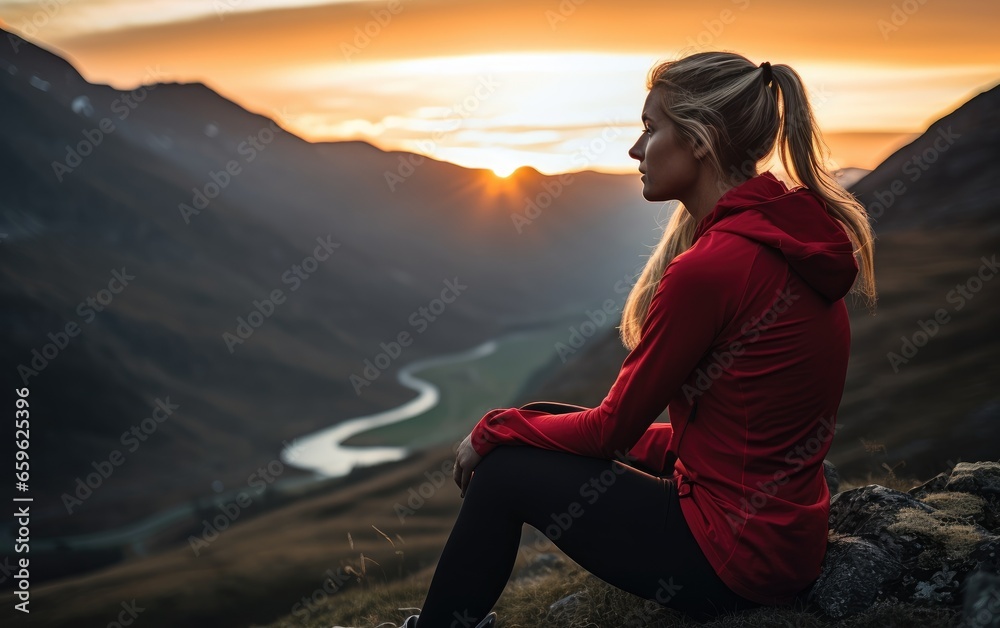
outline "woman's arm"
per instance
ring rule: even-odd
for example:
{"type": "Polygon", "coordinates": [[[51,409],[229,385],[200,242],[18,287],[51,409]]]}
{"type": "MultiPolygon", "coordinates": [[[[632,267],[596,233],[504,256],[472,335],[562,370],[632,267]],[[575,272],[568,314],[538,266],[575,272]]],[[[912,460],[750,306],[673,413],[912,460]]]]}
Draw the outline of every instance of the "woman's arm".
{"type": "MultiPolygon", "coordinates": [[[[684,382],[709,350],[735,309],[730,295],[741,293],[740,286],[731,285],[741,273],[727,272],[724,263],[708,264],[693,255],[681,255],[669,264],[656,290],[637,345],[625,359],[615,382],[599,407],[557,414],[529,405],[525,408],[495,409],[485,414],[473,430],[471,444],[482,457],[499,444],[523,444],[601,458],[619,458],[629,463],[628,455],[674,396],[679,393],[684,382]]],[[[645,457],[643,464],[653,464],[667,434],[658,427],[639,448],[645,457]]]]}
{"type": "MultiPolygon", "coordinates": [[[[628,452],[629,461],[631,465],[654,474],[662,474],[667,467],[666,456],[673,432],[672,425],[668,423],[652,423],[638,441],[628,452]]],[[[537,401],[520,406],[520,410],[539,410],[553,414],[562,414],[589,409],[584,406],[560,402],[544,401],[537,401]]]]}
{"type": "Polygon", "coordinates": [[[639,440],[629,451],[629,464],[655,475],[662,475],[668,466],[666,456],[673,433],[673,426],[669,423],[652,423],[639,440]]]}

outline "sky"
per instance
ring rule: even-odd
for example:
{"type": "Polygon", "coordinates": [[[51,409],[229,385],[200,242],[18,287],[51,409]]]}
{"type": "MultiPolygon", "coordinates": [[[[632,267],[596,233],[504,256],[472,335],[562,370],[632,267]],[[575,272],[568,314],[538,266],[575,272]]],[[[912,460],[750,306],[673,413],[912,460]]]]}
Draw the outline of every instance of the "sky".
{"type": "Polygon", "coordinates": [[[626,153],[639,134],[647,71],[657,62],[704,50],[733,50],[755,62],[787,63],[803,77],[830,152],[829,166],[871,168],[957,106],[1000,81],[1000,46],[992,32],[1000,21],[1000,3],[965,0],[843,0],[835,4],[784,0],[720,0],[699,2],[611,0],[0,0],[1,26],[68,59],[90,81],[128,90],[146,82],[199,81],[250,110],[270,116],[308,141],[365,140],[385,150],[409,150],[469,167],[490,168],[502,176],[525,164],[548,174],[588,169],[609,172],[635,172],[636,164],[626,153]]]}

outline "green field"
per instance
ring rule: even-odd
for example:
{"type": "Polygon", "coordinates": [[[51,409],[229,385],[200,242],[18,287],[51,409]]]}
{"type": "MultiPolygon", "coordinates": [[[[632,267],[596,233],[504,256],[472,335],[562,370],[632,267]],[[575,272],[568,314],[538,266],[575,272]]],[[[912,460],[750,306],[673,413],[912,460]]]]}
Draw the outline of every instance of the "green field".
{"type": "Polygon", "coordinates": [[[363,432],[344,441],[346,446],[405,446],[418,449],[450,441],[456,442],[464,438],[479,419],[490,409],[506,406],[538,369],[551,360],[556,354],[555,346],[557,342],[566,342],[568,332],[565,326],[557,326],[548,329],[518,333],[499,340],[500,346],[490,355],[478,359],[451,364],[432,366],[416,371],[415,375],[437,386],[440,393],[439,403],[430,410],[404,421],[363,432]]]}

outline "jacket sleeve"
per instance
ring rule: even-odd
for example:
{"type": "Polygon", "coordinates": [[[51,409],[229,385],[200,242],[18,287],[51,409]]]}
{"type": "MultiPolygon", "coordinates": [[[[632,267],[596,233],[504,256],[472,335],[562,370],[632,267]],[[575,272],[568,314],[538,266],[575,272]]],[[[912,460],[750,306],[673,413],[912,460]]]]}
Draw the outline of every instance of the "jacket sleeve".
{"type": "Polygon", "coordinates": [[[561,414],[520,408],[494,409],[485,414],[472,430],[471,445],[483,457],[499,444],[521,444],[599,458],[625,458],[638,443],[638,453],[644,457],[642,465],[653,468],[662,461],[672,430],[660,426],[647,431],[674,396],[681,392],[682,385],[708,351],[731,316],[731,295],[740,293],[732,284],[734,273],[724,273],[725,260],[681,254],[668,265],[656,289],[636,347],[628,354],[610,391],[598,407],[561,414]]]}
{"type": "Polygon", "coordinates": [[[673,434],[673,426],[669,423],[652,423],[629,451],[626,462],[643,470],[658,475],[663,474],[667,466],[667,453],[673,434]]]}
{"type": "MultiPolygon", "coordinates": [[[[628,453],[629,463],[633,466],[655,474],[663,474],[667,467],[667,454],[673,431],[673,426],[668,423],[652,423],[628,453]]],[[[542,410],[551,414],[563,414],[575,411],[587,410],[586,406],[550,401],[536,401],[521,406],[519,410],[542,410]]]]}

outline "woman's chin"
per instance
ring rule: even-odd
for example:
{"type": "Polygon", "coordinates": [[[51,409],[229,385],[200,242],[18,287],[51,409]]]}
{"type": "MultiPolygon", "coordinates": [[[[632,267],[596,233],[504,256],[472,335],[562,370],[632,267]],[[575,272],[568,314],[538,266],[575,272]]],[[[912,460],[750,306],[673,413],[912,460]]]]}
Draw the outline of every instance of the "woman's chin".
{"type": "Polygon", "coordinates": [[[652,202],[658,202],[663,201],[668,199],[663,198],[652,189],[650,187],[648,183],[644,183],[642,194],[645,200],[652,202]]]}

